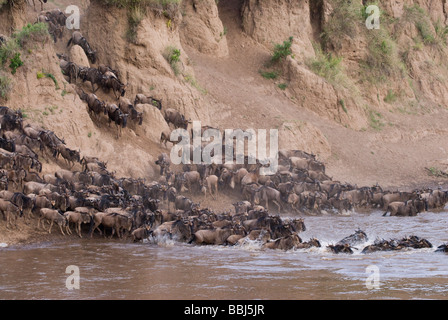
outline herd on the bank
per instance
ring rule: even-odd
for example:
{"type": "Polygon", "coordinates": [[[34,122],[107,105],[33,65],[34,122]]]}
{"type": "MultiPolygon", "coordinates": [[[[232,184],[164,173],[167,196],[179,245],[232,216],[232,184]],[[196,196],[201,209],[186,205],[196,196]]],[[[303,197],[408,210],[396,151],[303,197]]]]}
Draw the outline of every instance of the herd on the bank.
{"type": "MultiPolygon", "coordinates": [[[[195,244],[236,245],[252,240],[261,241],[263,248],[288,250],[322,246],[320,240],[312,238],[304,242],[298,234],[306,229],[303,218],[282,218],[269,212],[268,206],[271,201],[277,205],[278,213],[296,211],[305,214],[319,214],[325,211],[339,212],[364,207],[389,209],[421,201],[422,205],[416,211],[441,208],[447,201],[447,193],[440,190],[417,190],[408,193],[383,191],[379,186],[359,188],[331,180],[325,173],[325,167],[314,156],[301,151],[280,151],[279,156],[281,167],[277,174],[270,176],[259,176],[260,165],[185,165],[181,171],[172,173],[168,156],[162,153],[156,163],[162,168],[160,180],[148,183],[141,179],[117,178],[107,170],[107,164],[95,157],[81,156],[79,151],[69,149],[63,140],[50,131],[29,124],[23,125],[22,112],[0,107],[1,137],[0,161],[2,168],[0,172],[0,210],[4,216],[7,228],[17,228],[17,219],[24,219],[26,223],[33,223],[32,216],[37,217],[37,228],[43,228],[49,223],[48,233],[56,223],[62,234],[72,233],[72,225],[80,238],[85,233],[91,237],[96,233],[119,237],[131,236],[135,242],[148,238],[157,240],[168,238],[195,244]],[[212,195],[217,199],[222,192],[231,195],[241,194],[245,197],[233,204],[234,210],[218,213],[201,206],[183,194],[210,193],[209,188],[213,190],[212,195]],[[40,157],[56,160],[60,154],[70,168],[77,162],[83,170],[77,171],[61,169],[52,174],[39,175],[42,168],[40,157]],[[336,203],[345,203],[347,206],[335,207],[336,203]],[[161,209],[162,202],[169,210],[161,209]],[[290,201],[297,196],[300,201],[290,201]]],[[[413,235],[402,239],[378,240],[363,249],[363,253],[408,248],[429,248],[433,246],[426,240],[413,235]]],[[[328,245],[327,249],[335,253],[352,253],[356,246],[368,240],[366,234],[360,230],[335,244],[328,245]]],[[[446,245],[442,245],[436,250],[446,251],[446,245]]],[[[403,212],[397,209],[397,215],[403,212]]]]}
{"type": "MultiPolygon", "coordinates": [[[[324,164],[313,155],[299,150],[283,150],[279,152],[279,169],[276,174],[269,176],[259,175],[260,163],[248,165],[218,165],[214,164],[184,165],[181,170],[175,171],[167,154],[161,154],[156,162],[160,167],[161,179],[147,183],[144,179],[117,178],[107,170],[107,164],[95,157],[81,156],[80,151],[71,149],[53,132],[28,123],[24,126],[22,112],[0,106],[0,208],[8,228],[17,228],[17,219],[24,219],[26,223],[34,223],[32,217],[37,217],[37,228],[43,228],[49,223],[48,233],[56,223],[62,234],[71,234],[73,225],[79,238],[86,233],[91,237],[96,233],[121,238],[131,236],[134,241],[169,238],[194,244],[236,245],[255,240],[261,241],[263,248],[285,250],[320,247],[320,241],[314,237],[304,242],[298,234],[306,229],[303,218],[280,218],[281,213],[312,215],[326,214],[344,214],[354,210],[381,209],[393,216],[413,216],[425,211],[442,209],[448,201],[448,191],[426,189],[409,192],[395,192],[383,190],[379,185],[364,187],[334,181],[326,174],[324,164]],[[222,193],[241,198],[233,204],[235,210],[217,213],[184,196],[196,194],[218,199],[222,193]],[[81,171],[63,169],[41,176],[42,166],[40,157],[57,160],[62,157],[70,169],[79,164],[81,171]],[[168,208],[163,210],[161,204],[168,208]]],[[[63,55],[59,55],[61,69],[71,83],[90,81],[93,93],[87,93],[77,87],[80,98],[86,102],[92,118],[99,122],[103,114],[120,129],[126,126],[128,117],[141,125],[143,120],[142,104],[148,104],[162,110],[162,101],[149,96],[137,94],[133,102],[125,98],[126,86],[120,81],[118,72],[102,64],[95,68],[78,66],[63,55]],[[99,87],[106,92],[112,89],[119,103],[107,103],[99,99],[94,93],[99,87]]],[[[362,249],[362,253],[409,248],[432,248],[432,243],[413,235],[402,239],[378,239],[372,244],[362,249]]],[[[367,234],[359,230],[335,244],[328,245],[327,249],[335,253],[352,253],[356,246],[367,242],[367,234]]],[[[40,15],[38,21],[47,22],[55,41],[61,37],[61,26],[65,25],[65,15],[56,9],[40,15]]],[[[178,110],[164,109],[164,119],[175,128],[187,129],[189,121],[178,110]]],[[[79,44],[93,64],[97,61],[96,53],[79,32],[74,32],[68,44],[79,44]]],[[[166,146],[171,132],[162,132],[160,142],[166,146]]],[[[436,251],[448,251],[448,245],[441,245],[436,251]]]]}

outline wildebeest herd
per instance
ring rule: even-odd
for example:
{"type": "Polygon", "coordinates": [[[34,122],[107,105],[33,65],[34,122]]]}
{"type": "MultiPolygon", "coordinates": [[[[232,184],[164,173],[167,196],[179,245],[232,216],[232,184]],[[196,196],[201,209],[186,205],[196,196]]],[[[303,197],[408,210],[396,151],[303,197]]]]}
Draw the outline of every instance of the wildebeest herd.
{"type": "MultiPolygon", "coordinates": [[[[298,215],[345,214],[353,210],[384,210],[384,215],[399,216],[414,216],[425,211],[442,209],[448,201],[448,191],[427,189],[408,192],[395,192],[383,190],[379,185],[363,187],[335,181],[325,173],[325,165],[313,155],[299,150],[281,150],[278,155],[279,169],[276,174],[269,176],[260,175],[261,163],[238,165],[223,165],[211,164],[185,165],[177,172],[171,169],[171,162],[167,154],[161,154],[156,162],[160,167],[160,180],[147,183],[144,179],[117,178],[107,170],[107,164],[95,157],[81,156],[80,151],[68,148],[63,140],[53,132],[31,124],[23,125],[22,112],[0,106],[0,208],[8,228],[17,228],[17,219],[22,218],[28,223],[32,223],[32,217],[37,217],[37,228],[44,228],[49,221],[48,233],[56,223],[62,234],[72,234],[72,224],[79,238],[86,233],[90,238],[96,233],[122,238],[130,236],[136,242],[149,238],[156,239],[170,238],[189,243],[219,245],[236,245],[255,240],[261,241],[263,248],[289,250],[322,246],[316,237],[304,242],[298,234],[306,229],[303,218],[282,218],[279,214],[298,215]],[[236,197],[233,210],[218,213],[195,202],[185,194],[219,199],[221,193],[236,197]],[[77,163],[82,167],[81,171],[61,169],[51,174],[40,175],[42,167],[39,157],[57,160],[60,155],[71,169],[77,163]],[[169,209],[161,209],[163,204],[169,209]]],[[[78,66],[62,54],[59,58],[61,70],[71,83],[77,84],[78,79],[91,82],[92,92],[88,93],[77,87],[77,93],[87,104],[90,115],[99,124],[103,115],[117,126],[117,137],[130,118],[141,126],[143,119],[140,105],[149,104],[162,111],[162,100],[138,93],[132,103],[126,96],[126,85],[121,81],[119,72],[100,64],[97,68],[78,66]],[[111,88],[118,103],[102,102],[94,93],[100,88],[107,93],[111,88]]],[[[409,248],[429,248],[433,246],[427,240],[416,236],[410,236],[402,239],[378,240],[363,249],[362,253],[409,248]]],[[[361,229],[327,248],[332,253],[353,253],[353,249],[367,241],[367,236],[361,229]]],[[[59,37],[58,29],[65,21],[62,12],[52,11],[39,16],[39,21],[47,22],[55,40],[59,37]]],[[[165,121],[176,128],[187,128],[190,121],[177,110],[168,108],[163,110],[165,121]]],[[[66,45],[79,44],[93,64],[99,59],[83,35],[76,30],[66,45]]],[[[161,142],[165,145],[169,140],[170,132],[161,132],[161,142]]],[[[448,251],[447,245],[441,245],[436,251],[448,251]]]]}
{"type": "MultiPolygon", "coordinates": [[[[262,242],[262,248],[287,250],[320,247],[320,240],[313,238],[303,242],[298,233],[306,230],[303,217],[283,218],[279,214],[285,212],[317,215],[324,212],[336,214],[355,208],[383,208],[395,215],[411,215],[431,209],[442,208],[447,201],[447,192],[439,190],[416,190],[412,192],[385,192],[378,186],[360,188],[331,180],[326,174],[324,165],[312,155],[301,151],[279,151],[280,170],[274,176],[259,176],[260,165],[185,165],[179,172],[172,172],[169,156],[161,154],[156,162],[163,169],[159,180],[148,183],[142,179],[117,178],[107,170],[107,164],[94,157],[80,156],[80,152],[67,147],[64,141],[51,131],[28,124],[24,125],[21,112],[1,106],[0,110],[1,134],[1,175],[0,210],[3,214],[9,229],[17,228],[17,219],[24,219],[25,223],[32,223],[32,217],[37,217],[37,228],[46,228],[46,222],[50,223],[48,233],[55,223],[62,234],[71,233],[73,224],[78,236],[86,235],[91,237],[96,233],[119,237],[132,237],[133,241],[139,241],[149,238],[154,240],[168,238],[195,244],[237,245],[256,240],[262,242]],[[233,204],[234,209],[218,213],[193,201],[183,194],[206,194],[211,192],[215,200],[222,193],[244,196],[233,204]],[[68,163],[78,163],[82,170],[77,172],[61,168],[52,174],[39,175],[42,169],[39,158],[43,156],[56,161],[59,154],[68,163]],[[276,204],[277,214],[269,212],[269,202],[276,204]],[[402,206],[416,206],[412,211],[402,210],[402,206]]],[[[402,239],[379,240],[361,250],[363,253],[408,248],[429,248],[433,246],[426,240],[413,235],[402,239]]],[[[367,235],[358,229],[355,233],[326,248],[332,253],[353,253],[354,246],[367,242],[367,235]]],[[[447,245],[441,245],[436,251],[444,251],[447,245]]]]}

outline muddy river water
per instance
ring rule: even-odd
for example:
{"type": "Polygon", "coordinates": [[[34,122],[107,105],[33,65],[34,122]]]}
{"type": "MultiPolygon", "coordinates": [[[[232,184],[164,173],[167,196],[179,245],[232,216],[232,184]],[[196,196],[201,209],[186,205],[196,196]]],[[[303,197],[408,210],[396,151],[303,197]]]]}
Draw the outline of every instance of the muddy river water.
{"type": "Polygon", "coordinates": [[[321,248],[304,249],[286,252],[274,250],[260,250],[260,244],[254,241],[241,246],[230,247],[218,246],[197,246],[175,242],[171,240],[134,244],[127,241],[95,239],[64,240],[25,246],[0,248],[0,299],[273,299],[448,299],[448,254],[434,252],[436,247],[448,241],[448,212],[434,213],[422,213],[416,217],[382,217],[380,212],[354,213],[349,216],[331,216],[305,217],[306,231],[299,235],[305,241],[315,236],[323,243],[321,248]],[[430,249],[412,249],[396,252],[359,253],[364,246],[371,243],[378,237],[387,239],[404,237],[408,235],[416,235],[427,239],[435,246],[430,249]],[[358,227],[366,232],[369,238],[353,255],[342,254],[336,255],[327,251],[324,246],[334,243],[354,232],[358,227]],[[67,266],[76,266],[80,278],[68,281],[68,277],[76,275],[76,271],[67,270],[67,266]],[[67,285],[79,283],[79,288],[68,289],[67,285]]]}

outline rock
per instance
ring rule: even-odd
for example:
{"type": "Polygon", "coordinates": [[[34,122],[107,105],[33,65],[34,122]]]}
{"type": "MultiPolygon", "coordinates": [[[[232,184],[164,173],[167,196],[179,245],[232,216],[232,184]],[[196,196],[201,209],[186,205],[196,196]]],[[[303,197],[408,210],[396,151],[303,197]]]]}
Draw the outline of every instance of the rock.
{"type": "Polygon", "coordinates": [[[90,64],[88,59],[83,49],[78,45],[73,45],[70,49],[70,61],[71,61],[80,66],[86,67],[90,67],[90,64]]]}

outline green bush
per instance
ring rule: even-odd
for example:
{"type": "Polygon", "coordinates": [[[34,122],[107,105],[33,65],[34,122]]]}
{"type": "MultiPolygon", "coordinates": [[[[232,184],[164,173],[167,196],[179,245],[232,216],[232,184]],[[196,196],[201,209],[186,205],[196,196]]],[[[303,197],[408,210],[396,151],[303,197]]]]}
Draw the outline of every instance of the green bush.
{"type": "Polygon", "coordinates": [[[331,82],[334,82],[341,71],[341,66],[340,66],[342,59],[341,57],[335,57],[330,53],[326,53],[322,51],[319,47],[315,46],[315,50],[316,54],[315,58],[309,62],[309,66],[312,71],[318,75],[326,79],[331,82]]]}
{"type": "Polygon", "coordinates": [[[13,34],[13,38],[17,43],[20,47],[24,48],[28,42],[33,41],[39,42],[43,42],[50,38],[49,36],[47,24],[42,22],[32,24],[28,24],[24,27],[20,31],[13,34]]]}
{"type": "Polygon", "coordinates": [[[292,54],[291,48],[293,39],[293,37],[288,37],[290,38],[282,43],[284,44],[277,44],[275,45],[273,54],[271,58],[271,61],[275,63],[282,59],[287,57],[287,56],[292,54]]]}
{"type": "Polygon", "coordinates": [[[14,74],[16,73],[17,68],[18,68],[23,65],[23,61],[20,59],[20,55],[22,55],[18,52],[17,51],[11,60],[11,62],[9,66],[11,69],[11,73],[14,74]]]}
{"type": "Polygon", "coordinates": [[[266,79],[276,79],[278,77],[278,73],[275,71],[260,71],[260,74],[266,79]]]}
{"type": "Polygon", "coordinates": [[[173,46],[170,46],[165,49],[165,51],[163,55],[170,65],[176,75],[180,74],[179,66],[181,51],[173,46]]]}

